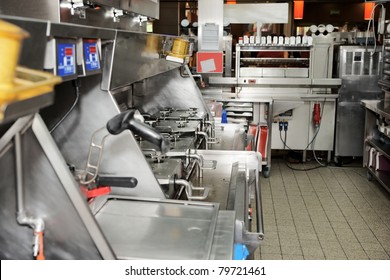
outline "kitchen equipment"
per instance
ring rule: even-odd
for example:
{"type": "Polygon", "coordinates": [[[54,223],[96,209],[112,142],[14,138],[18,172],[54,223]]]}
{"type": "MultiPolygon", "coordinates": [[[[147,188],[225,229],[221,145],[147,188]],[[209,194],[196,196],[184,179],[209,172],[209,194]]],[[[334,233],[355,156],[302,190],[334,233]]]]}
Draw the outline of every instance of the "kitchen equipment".
{"type": "Polygon", "coordinates": [[[367,48],[360,46],[347,46],[341,45],[336,47],[335,51],[337,64],[336,75],[342,79],[342,86],[339,91],[339,97],[337,101],[336,129],[335,134],[335,161],[342,165],[343,157],[359,157],[363,156],[363,143],[365,111],[361,104],[361,100],[369,100],[380,99],[383,95],[378,85],[382,56],[382,51],[380,48],[374,49],[373,45],[367,48]]]}
{"type": "Polygon", "coordinates": [[[84,171],[77,174],[79,180],[82,185],[88,185],[94,182],[96,186],[103,185],[107,185],[121,187],[127,187],[134,188],[137,184],[137,179],[132,177],[127,178],[125,177],[108,177],[98,176],[100,163],[101,161],[104,149],[104,143],[109,135],[107,131],[114,135],[120,134],[122,132],[127,129],[140,136],[152,143],[164,154],[169,151],[169,141],[158,132],[152,128],[135,119],[135,114],[136,110],[129,110],[116,115],[107,122],[106,128],[99,129],[92,135],[86,167],[84,171]]]}

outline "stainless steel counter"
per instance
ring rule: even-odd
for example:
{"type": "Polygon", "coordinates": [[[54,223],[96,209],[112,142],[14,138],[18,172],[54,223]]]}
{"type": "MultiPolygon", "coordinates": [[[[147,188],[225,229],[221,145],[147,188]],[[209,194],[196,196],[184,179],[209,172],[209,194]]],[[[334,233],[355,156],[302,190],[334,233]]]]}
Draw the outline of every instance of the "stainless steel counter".
{"type": "Polygon", "coordinates": [[[235,210],[236,214],[236,242],[246,244],[251,252],[257,248],[264,236],[261,191],[259,177],[262,165],[261,155],[257,152],[240,151],[197,150],[198,154],[202,155],[205,160],[217,160],[217,165],[215,170],[204,170],[202,183],[206,187],[211,188],[207,200],[219,203],[222,210],[235,210]],[[252,218],[256,220],[257,227],[253,230],[250,218],[247,211],[252,207],[256,207],[256,216],[252,218]]]}
{"type": "Polygon", "coordinates": [[[376,113],[377,113],[386,118],[390,118],[390,100],[385,100],[363,100],[361,101],[363,106],[364,106],[368,109],[376,113]]]}
{"type": "Polygon", "coordinates": [[[232,259],[233,245],[233,231],[229,230],[234,224],[234,215],[229,214],[219,217],[219,205],[215,203],[200,203],[184,201],[138,199],[122,197],[109,197],[96,212],[95,216],[112,247],[118,259],[171,259],[175,260],[206,259],[214,258],[221,259],[232,259]],[[228,242],[222,245],[221,241],[228,242]]]}
{"type": "Polygon", "coordinates": [[[215,144],[211,144],[211,149],[216,150],[232,150],[243,151],[246,145],[246,133],[244,127],[240,125],[236,124],[216,124],[215,131],[215,135],[219,142],[215,144]]]}

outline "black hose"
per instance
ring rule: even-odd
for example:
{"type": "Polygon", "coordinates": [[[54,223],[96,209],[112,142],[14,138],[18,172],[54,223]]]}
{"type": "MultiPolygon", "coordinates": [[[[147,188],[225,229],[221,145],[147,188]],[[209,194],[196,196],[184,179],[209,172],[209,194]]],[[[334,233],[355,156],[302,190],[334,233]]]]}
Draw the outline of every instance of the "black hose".
{"type": "Polygon", "coordinates": [[[51,128],[49,132],[51,133],[56,129],[57,129],[60,124],[65,120],[74,109],[76,106],[80,98],[80,86],[77,81],[76,79],[73,84],[75,89],[75,94],[76,96],[74,101],[72,105],[69,110],[65,113],[55,125],[51,128]]]}

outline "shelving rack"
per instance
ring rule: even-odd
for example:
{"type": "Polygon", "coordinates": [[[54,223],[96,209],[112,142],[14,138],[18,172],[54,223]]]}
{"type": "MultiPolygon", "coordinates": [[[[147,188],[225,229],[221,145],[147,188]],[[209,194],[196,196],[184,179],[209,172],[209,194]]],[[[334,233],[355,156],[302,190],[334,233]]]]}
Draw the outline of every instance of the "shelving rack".
{"type": "Polygon", "coordinates": [[[390,170],[381,170],[377,168],[378,164],[372,157],[374,156],[370,152],[373,147],[376,153],[380,153],[390,164],[390,138],[386,131],[385,133],[379,131],[378,126],[378,120],[381,121],[390,122],[390,100],[363,100],[362,104],[365,108],[366,115],[365,120],[364,145],[363,165],[367,168],[367,178],[370,180],[375,179],[390,193],[390,170]]]}

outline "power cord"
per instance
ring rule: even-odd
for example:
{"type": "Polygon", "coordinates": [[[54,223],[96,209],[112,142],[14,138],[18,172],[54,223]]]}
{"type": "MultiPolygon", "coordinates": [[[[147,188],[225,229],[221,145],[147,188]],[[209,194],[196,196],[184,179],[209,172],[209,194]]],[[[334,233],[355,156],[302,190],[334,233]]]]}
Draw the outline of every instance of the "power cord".
{"type": "Polygon", "coordinates": [[[70,108],[61,118],[50,130],[49,132],[51,133],[56,129],[57,129],[60,124],[65,120],[74,109],[76,106],[79,100],[80,96],[80,84],[78,80],[78,79],[73,81],[73,85],[75,89],[75,99],[71,107],[70,108]]]}
{"type": "MultiPolygon", "coordinates": [[[[324,167],[328,165],[321,163],[318,159],[316,155],[315,148],[315,139],[313,142],[312,149],[313,155],[315,159],[318,164],[324,167]]],[[[320,127],[320,126],[315,130],[319,131],[320,127]]],[[[317,131],[316,135],[318,133],[317,131]]]]}
{"type": "MultiPolygon", "coordinates": [[[[284,154],[284,162],[287,167],[292,170],[297,171],[308,171],[313,170],[324,167],[324,166],[321,165],[310,168],[305,168],[303,169],[299,168],[295,168],[291,166],[288,162],[288,161],[285,157],[285,152],[284,154]]],[[[284,144],[284,152],[286,151],[285,149],[286,145],[285,144],[287,137],[287,131],[285,131],[285,137],[284,142],[282,139],[282,141],[284,144]]],[[[280,134],[281,136],[281,131],[280,134]]]]}
{"type": "MultiPolygon", "coordinates": [[[[288,122],[279,122],[279,124],[280,138],[283,144],[291,151],[298,153],[300,153],[300,151],[307,151],[310,146],[316,138],[318,134],[321,127],[321,122],[318,127],[318,128],[314,134],[312,139],[303,150],[298,151],[291,148],[287,145],[287,142],[282,139],[281,132],[283,129],[287,134],[288,126],[288,122]],[[284,124],[285,123],[287,124],[284,124]]],[[[322,108],[324,108],[326,100],[326,98],[324,98],[324,100],[322,104],[322,108]]],[[[324,110],[322,110],[320,118],[322,119],[323,118],[324,110]]],[[[287,139],[287,136],[284,138],[287,139]]]]}
{"type": "MultiPolygon", "coordinates": [[[[315,153],[314,147],[316,138],[317,138],[319,131],[321,127],[321,122],[320,122],[318,127],[315,132],[312,139],[308,144],[303,151],[307,151],[309,147],[313,144],[312,149],[314,157],[316,161],[319,165],[311,168],[299,169],[290,166],[285,156],[286,147],[291,151],[296,153],[300,153],[301,152],[290,148],[287,144],[287,139],[288,123],[289,122],[285,121],[283,122],[279,122],[279,126],[280,138],[283,144],[284,157],[284,161],[287,167],[293,170],[298,171],[308,171],[316,169],[323,167],[327,167],[327,165],[320,162],[317,157],[315,153]],[[282,137],[282,131],[284,131],[284,140],[282,137]]],[[[322,120],[324,112],[324,108],[326,100],[326,98],[325,97],[322,106],[323,110],[322,110],[320,118],[322,120]]]]}
{"type": "Polygon", "coordinates": [[[367,52],[368,45],[368,41],[369,33],[371,22],[372,22],[373,31],[374,39],[374,49],[372,53],[371,51],[371,56],[373,56],[375,54],[377,46],[375,31],[375,11],[378,6],[382,6],[383,10],[384,9],[384,5],[380,3],[375,5],[371,13],[370,20],[369,20],[367,29],[366,34],[366,50],[367,52]]]}

